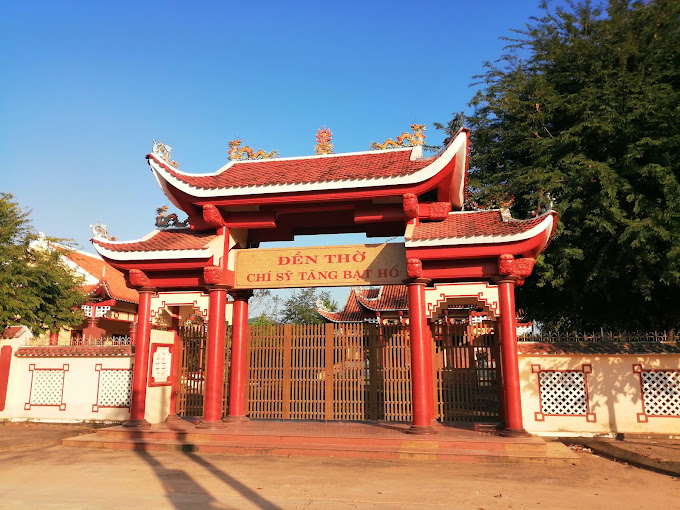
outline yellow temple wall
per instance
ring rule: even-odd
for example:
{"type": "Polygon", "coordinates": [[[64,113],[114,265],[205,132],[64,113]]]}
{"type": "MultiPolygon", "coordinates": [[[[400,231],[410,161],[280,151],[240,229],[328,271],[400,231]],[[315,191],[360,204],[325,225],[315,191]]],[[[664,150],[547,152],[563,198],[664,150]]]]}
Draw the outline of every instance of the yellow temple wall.
{"type": "Polygon", "coordinates": [[[520,379],[524,427],[529,432],[545,436],[587,436],[629,434],[680,436],[680,354],[620,355],[533,355],[519,355],[520,379]],[[586,398],[586,407],[579,403],[579,398],[586,398]],[[647,390],[643,386],[643,377],[648,381],[647,390]],[[543,385],[538,381],[542,373],[544,381],[543,385]]]}

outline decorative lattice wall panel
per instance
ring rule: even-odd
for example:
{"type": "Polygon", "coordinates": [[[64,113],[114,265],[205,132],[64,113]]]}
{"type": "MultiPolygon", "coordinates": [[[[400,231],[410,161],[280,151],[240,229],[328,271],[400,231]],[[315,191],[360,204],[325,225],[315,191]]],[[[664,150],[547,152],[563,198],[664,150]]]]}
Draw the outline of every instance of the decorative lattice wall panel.
{"type": "Polygon", "coordinates": [[[644,412],[636,414],[638,422],[643,423],[648,421],[648,417],[680,417],[680,370],[667,369],[669,370],[659,369],[646,370],[639,364],[633,364],[633,371],[640,376],[642,407],[644,412]]]}
{"type": "Polygon", "coordinates": [[[97,403],[92,406],[92,411],[97,413],[100,407],[109,408],[129,408],[131,404],[132,387],[133,373],[133,369],[105,369],[99,364],[94,367],[99,374],[97,394],[97,403]]]}
{"type": "Polygon", "coordinates": [[[535,421],[544,421],[546,416],[584,416],[588,422],[596,422],[596,414],[590,412],[588,393],[587,377],[592,371],[592,365],[584,364],[581,370],[542,370],[540,365],[532,365],[532,373],[538,374],[539,396],[540,411],[535,413],[535,421]]]}
{"type": "Polygon", "coordinates": [[[63,401],[64,384],[65,374],[69,369],[69,365],[65,364],[60,368],[37,369],[34,364],[29,364],[29,370],[32,376],[31,379],[29,402],[25,403],[25,410],[29,410],[34,406],[53,406],[58,407],[62,411],[66,409],[66,405],[63,401]]]}

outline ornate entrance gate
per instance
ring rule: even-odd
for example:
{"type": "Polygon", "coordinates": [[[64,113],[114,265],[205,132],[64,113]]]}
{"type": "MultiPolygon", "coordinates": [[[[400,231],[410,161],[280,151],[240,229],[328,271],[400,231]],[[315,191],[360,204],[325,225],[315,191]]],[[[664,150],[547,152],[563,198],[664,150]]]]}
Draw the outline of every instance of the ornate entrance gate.
{"type": "MultiPolygon", "coordinates": [[[[247,386],[248,414],[251,418],[270,419],[327,420],[368,420],[409,421],[411,417],[411,364],[408,326],[380,326],[373,324],[323,324],[315,325],[250,326],[248,382],[247,386]]],[[[449,325],[433,325],[432,330],[435,347],[436,417],[445,422],[498,422],[498,401],[497,352],[492,329],[449,325]]]]}

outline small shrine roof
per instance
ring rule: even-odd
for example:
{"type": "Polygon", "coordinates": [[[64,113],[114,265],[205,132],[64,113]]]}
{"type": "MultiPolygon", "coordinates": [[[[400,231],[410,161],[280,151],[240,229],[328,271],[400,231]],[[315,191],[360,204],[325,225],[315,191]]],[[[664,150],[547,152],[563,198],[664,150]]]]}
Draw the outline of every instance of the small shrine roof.
{"type": "Polygon", "coordinates": [[[363,322],[365,316],[365,312],[362,309],[356,297],[357,293],[357,289],[353,288],[351,291],[343,310],[339,312],[332,312],[324,310],[321,308],[317,308],[318,313],[331,322],[344,323],[354,323],[363,322]]]}
{"type": "Polygon", "coordinates": [[[423,222],[415,226],[406,233],[406,246],[424,246],[429,245],[502,243],[527,239],[546,231],[552,232],[557,214],[552,210],[537,217],[526,220],[518,220],[504,217],[500,210],[484,210],[482,211],[465,211],[451,212],[445,220],[437,222],[423,222]]]}
{"type": "Polygon", "coordinates": [[[127,287],[123,273],[100,258],[80,252],[73,252],[66,254],[67,258],[98,281],[97,283],[84,285],[83,288],[87,293],[92,294],[103,287],[108,296],[117,300],[129,302],[135,304],[139,302],[139,296],[137,291],[127,287]]]}
{"type": "Polygon", "coordinates": [[[374,297],[369,292],[377,289],[359,289],[356,293],[356,298],[362,306],[373,311],[404,311],[408,309],[408,304],[407,289],[405,285],[387,285],[380,288],[377,293],[373,292],[374,297]]]}
{"type": "Polygon", "coordinates": [[[207,257],[211,255],[208,245],[219,236],[213,232],[195,232],[189,229],[170,229],[166,230],[156,230],[139,240],[122,242],[96,238],[92,239],[95,247],[102,256],[109,256],[118,260],[142,258],[190,258],[207,257]]]}

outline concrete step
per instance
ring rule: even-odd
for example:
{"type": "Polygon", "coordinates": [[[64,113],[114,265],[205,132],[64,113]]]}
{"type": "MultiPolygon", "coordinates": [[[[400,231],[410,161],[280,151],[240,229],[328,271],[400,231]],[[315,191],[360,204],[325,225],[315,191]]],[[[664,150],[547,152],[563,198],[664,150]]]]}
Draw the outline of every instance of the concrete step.
{"type": "Polygon", "coordinates": [[[98,434],[92,434],[63,440],[64,446],[73,447],[101,448],[127,450],[213,453],[247,455],[306,456],[353,458],[369,458],[389,460],[440,461],[449,462],[488,462],[511,463],[525,462],[555,464],[572,463],[578,462],[578,456],[560,443],[551,443],[542,451],[534,451],[512,446],[506,449],[475,449],[471,443],[467,448],[449,448],[432,440],[403,440],[399,443],[385,444],[339,444],[312,442],[307,442],[308,438],[304,438],[304,442],[292,443],[241,441],[192,440],[109,437],[98,434]]]}
{"type": "Polygon", "coordinates": [[[101,438],[109,441],[125,439],[176,441],[186,443],[213,442],[263,445],[297,445],[301,443],[331,446],[348,446],[363,447],[382,446],[393,449],[405,442],[411,444],[437,444],[438,448],[447,450],[470,449],[486,451],[531,451],[539,453],[545,452],[546,443],[539,437],[516,438],[501,438],[490,436],[472,434],[468,436],[454,439],[438,436],[410,436],[400,433],[387,437],[365,436],[359,434],[353,435],[315,435],[293,434],[260,434],[256,432],[246,433],[216,430],[200,432],[195,429],[191,431],[169,430],[130,430],[120,426],[106,429],[101,429],[96,433],[101,438]]]}

